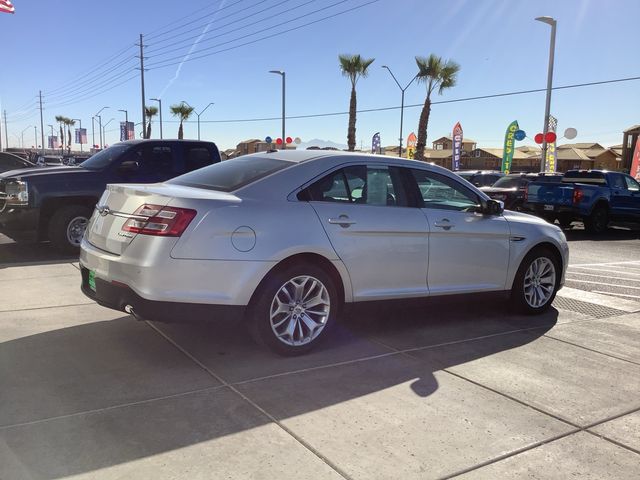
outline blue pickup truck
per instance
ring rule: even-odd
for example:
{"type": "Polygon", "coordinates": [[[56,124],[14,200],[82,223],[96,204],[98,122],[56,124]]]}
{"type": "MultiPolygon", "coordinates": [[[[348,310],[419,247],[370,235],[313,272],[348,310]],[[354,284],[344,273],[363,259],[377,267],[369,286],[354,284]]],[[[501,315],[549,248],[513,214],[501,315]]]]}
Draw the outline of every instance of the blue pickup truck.
{"type": "Polygon", "coordinates": [[[622,173],[599,170],[573,170],[566,172],[560,181],[552,183],[532,182],[527,187],[527,208],[537,215],[551,222],[558,220],[561,226],[569,226],[572,221],[582,221],[587,231],[594,233],[600,233],[606,230],[609,222],[640,222],[640,185],[632,176],[622,173]]]}

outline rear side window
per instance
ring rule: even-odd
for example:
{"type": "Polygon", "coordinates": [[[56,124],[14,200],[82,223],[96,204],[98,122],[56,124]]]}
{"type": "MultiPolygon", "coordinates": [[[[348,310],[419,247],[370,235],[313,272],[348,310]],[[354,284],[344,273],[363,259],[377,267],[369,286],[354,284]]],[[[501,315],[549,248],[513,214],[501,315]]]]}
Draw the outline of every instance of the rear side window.
{"type": "Polygon", "coordinates": [[[186,146],[186,171],[188,172],[202,168],[211,164],[213,160],[210,151],[206,147],[202,146],[186,146]]]}
{"type": "Polygon", "coordinates": [[[605,177],[602,173],[598,172],[582,171],[567,171],[562,180],[563,183],[584,183],[600,185],[606,185],[606,181],[605,177]]]}
{"type": "Polygon", "coordinates": [[[300,200],[358,204],[378,206],[408,206],[407,197],[401,181],[399,172],[396,167],[378,166],[367,166],[362,165],[343,168],[331,173],[314,183],[298,195],[300,200]]]}
{"type": "Polygon", "coordinates": [[[178,168],[177,162],[174,162],[173,151],[171,147],[167,145],[157,145],[149,148],[142,156],[139,162],[140,164],[140,172],[156,173],[162,175],[173,176],[172,174],[178,173],[177,166],[178,168]]]}
{"type": "Polygon", "coordinates": [[[245,156],[210,165],[175,178],[166,183],[228,192],[238,189],[285,168],[293,164],[290,162],[267,157],[245,156]]]}

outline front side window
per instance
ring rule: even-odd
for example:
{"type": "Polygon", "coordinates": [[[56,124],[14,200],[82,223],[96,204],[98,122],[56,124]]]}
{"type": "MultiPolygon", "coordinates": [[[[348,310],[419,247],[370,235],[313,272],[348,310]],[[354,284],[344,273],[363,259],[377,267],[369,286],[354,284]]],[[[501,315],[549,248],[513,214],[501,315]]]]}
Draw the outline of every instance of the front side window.
{"type": "Polygon", "coordinates": [[[626,185],[625,178],[623,175],[619,174],[610,174],[611,184],[611,188],[623,190],[626,189],[626,185]]]}
{"type": "Polygon", "coordinates": [[[640,185],[636,180],[629,176],[624,176],[628,191],[639,192],[640,190],[640,185]]]}
{"type": "Polygon", "coordinates": [[[314,201],[351,203],[378,206],[408,206],[407,197],[401,183],[399,172],[396,167],[378,166],[366,166],[362,165],[347,167],[333,172],[314,183],[300,194],[298,198],[314,201]]]}
{"type": "Polygon", "coordinates": [[[411,172],[417,184],[423,203],[424,208],[464,211],[470,212],[475,211],[480,201],[477,195],[463,185],[454,180],[442,175],[422,170],[411,169],[411,172]]]}
{"type": "Polygon", "coordinates": [[[91,170],[101,170],[111,165],[114,161],[119,159],[121,155],[131,148],[131,145],[127,144],[116,144],[101,151],[92,156],[80,164],[81,167],[91,170]]]}

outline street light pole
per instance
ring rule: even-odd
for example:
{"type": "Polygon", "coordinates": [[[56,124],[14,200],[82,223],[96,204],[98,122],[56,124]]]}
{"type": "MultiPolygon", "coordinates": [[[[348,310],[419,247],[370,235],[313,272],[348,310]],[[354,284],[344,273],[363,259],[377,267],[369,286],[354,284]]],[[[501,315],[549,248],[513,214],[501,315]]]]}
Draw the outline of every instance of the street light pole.
{"type": "Polygon", "coordinates": [[[413,77],[411,81],[403,88],[400,84],[391,70],[388,66],[384,65],[380,67],[385,69],[389,72],[401,91],[401,111],[400,126],[399,149],[399,157],[402,157],[403,132],[403,120],[404,102],[405,92],[409,87],[413,83],[417,77],[417,75],[413,77]]]}
{"type": "Polygon", "coordinates": [[[183,103],[194,109],[194,113],[196,113],[197,117],[198,141],[199,139],[200,141],[200,116],[212,105],[214,105],[214,102],[210,102],[202,111],[198,113],[189,103],[183,100],[182,103],[183,103]]]}
{"type": "Polygon", "coordinates": [[[546,16],[544,17],[537,17],[535,20],[545,23],[551,26],[550,43],[548,67],[547,85],[545,111],[543,130],[543,136],[542,155],[540,169],[541,172],[545,170],[545,165],[548,147],[546,138],[548,133],[551,99],[553,75],[554,62],[555,42],[557,21],[551,17],[546,16]]]}
{"type": "MultiPolygon", "coordinates": [[[[51,143],[53,148],[53,143],[54,129],[53,125],[49,124],[48,125],[48,126],[51,130],[51,136],[50,134],[52,141],[51,139],[51,143]]],[[[44,145],[43,147],[43,152],[44,150],[44,145]]]]}
{"type": "Polygon", "coordinates": [[[103,147],[103,136],[102,123],[100,113],[104,110],[110,107],[106,106],[101,109],[98,112],[98,113],[94,116],[98,118],[99,122],[99,129],[100,144],[99,146],[101,150],[103,147]]]}
{"type": "Polygon", "coordinates": [[[160,138],[163,139],[163,135],[162,116],[162,103],[161,99],[157,98],[152,98],[149,100],[156,101],[159,103],[159,111],[160,131],[160,138]]]}
{"type": "MultiPolygon", "coordinates": [[[[81,119],[71,119],[74,121],[78,121],[79,123],[79,128],[82,134],[82,123],[81,119]]],[[[83,152],[82,136],[81,134],[80,137],[80,151],[83,152]]]]}
{"type": "Polygon", "coordinates": [[[37,126],[32,127],[34,128],[34,149],[37,149],[38,147],[37,130],[37,126]]]}
{"type": "MultiPolygon", "coordinates": [[[[116,119],[112,118],[103,126],[105,127],[101,127],[102,129],[102,133],[103,137],[102,137],[105,141],[106,139],[106,127],[114,120],[116,119]]],[[[105,145],[101,145],[101,148],[105,147],[103,146],[105,145]]]]}
{"type": "Polygon", "coordinates": [[[283,149],[287,150],[286,149],[285,124],[285,108],[286,88],[285,84],[286,80],[286,72],[277,70],[273,70],[268,72],[280,75],[282,78],[282,141],[283,149]]]}
{"type": "Polygon", "coordinates": [[[28,129],[33,127],[31,126],[27,126],[26,128],[22,130],[21,135],[21,148],[24,149],[24,132],[28,129]]]}

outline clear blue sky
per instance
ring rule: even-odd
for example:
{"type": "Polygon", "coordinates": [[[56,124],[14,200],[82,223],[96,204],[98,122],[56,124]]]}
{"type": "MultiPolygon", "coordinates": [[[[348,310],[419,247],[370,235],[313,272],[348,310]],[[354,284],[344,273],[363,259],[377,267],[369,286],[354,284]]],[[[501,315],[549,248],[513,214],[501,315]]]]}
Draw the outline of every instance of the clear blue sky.
{"type": "MultiPolygon", "coordinates": [[[[368,77],[358,84],[358,108],[392,107],[400,104],[400,91],[381,65],[389,65],[403,84],[416,73],[414,56],[435,53],[461,63],[458,85],[435,101],[546,87],[549,27],[532,19],[546,14],[558,19],[555,86],[628,77],[640,76],[640,60],[637,56],[639,0],[549,0],[525,1],[497,0],[381,0],[357,10],[282,35],[185,63],[174,81],[178,65],[152,70],[164,60],[186,55],[196,39],[179,40],[204,33],[192,56],[203,48],[219,45],[205,54],[237,45],[243,35],[245,42],[360,5],[371,0],[351,0],[303,18],[297,18],[340,0],[220,0],[104,2],[74,0],[14,1],[16,15],[0,14],[0,41],[3,46],[0,99],[9,116],[10,144],[17,145],[21,130],[40,123],[34,104],[39,89],[45,94],[45,130],[57,114],[82,119],[90,134],[91,116],[106,104],[103,121],[116,117],[108,128],[107,144],[117,141],[117,124],[125,115],[116,110],[125,108],[136,123],[141,119],[140,81],[137,77],[123,84],[117,84],[136,75],[134,55],[139,32],[148,34],[146,85],[147,98],[162,95],[166,136],[177,136],[177,123],[170,116],[167,106],[185,99],[199,110],[210,102],[216,102],[202,117],[203,121],[272,117],[280,116],[280,78],[266,72],[278,68],[287,71],[287,115],[300,115],[348,110],[349,81],[340,75],[337,58],[339,53],[356,53],[375,58],[368,77]],[[84,77],[90,70],[111,58],[110,64],[84,77]],[[193,32],[174,38],[167,38],[193,28],[193,32]],[[185,28],[163,33],[191,21],[185,28]],[[93,96],[111,86],[115,89],[93,96]]],[[[559,120],[559,130],[574,126],[580,133],[575,141],[597,141],[607,145],[621,143],[621,130],[640,122],[640,80],[623,83],[553,92],[552,112],[559,120]]],[[[541,129],[544,112],[544,93],[433,106],[428,141],[450,133],[454,124],[460,120],[465,134],[483,146],[501,146],[507,124],[515,118],[531,137],[541,129]]],[[[279,136],[280,122],[202,123],[202,136],[228,149],[244,138],[279,136]]],[[[287,122],[287,135],[346,143],[347,115],[306,119],[292,119],[287,122]]],[[[358,114],[357,141],[369,145],[372,134],[380,130],[384,146],[398,143],[399,110],[358,114]]],[[[423,103],[425,86],[413,84],[406,93],[407,105],[423,103]]],[[[416,129],[420,108],[406,108],[404,136],[416,129]]],[[[186,137],[197,136],[195,118],[186,127],[186,137]]],[[[25,144],[33,144],[33,127],[25,131],[25,144]]]]}

